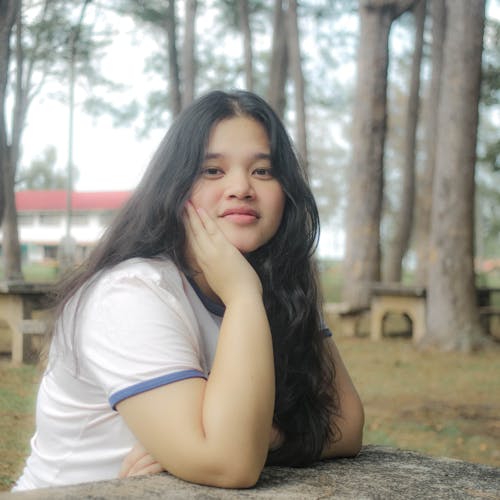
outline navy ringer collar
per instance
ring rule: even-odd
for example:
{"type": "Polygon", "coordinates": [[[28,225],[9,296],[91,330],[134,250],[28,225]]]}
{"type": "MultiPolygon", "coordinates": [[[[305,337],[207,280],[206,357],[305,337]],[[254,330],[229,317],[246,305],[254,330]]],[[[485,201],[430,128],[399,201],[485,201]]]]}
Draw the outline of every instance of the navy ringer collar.
{"type": "Polygon", "coordinates": [[[190,277],[186,276],[187,280],[206,309],[211,313],[219,317],[223,317],[225,310],[225,306],[217,303],[208,298],[201,290],[194,280],[190,277]]]}

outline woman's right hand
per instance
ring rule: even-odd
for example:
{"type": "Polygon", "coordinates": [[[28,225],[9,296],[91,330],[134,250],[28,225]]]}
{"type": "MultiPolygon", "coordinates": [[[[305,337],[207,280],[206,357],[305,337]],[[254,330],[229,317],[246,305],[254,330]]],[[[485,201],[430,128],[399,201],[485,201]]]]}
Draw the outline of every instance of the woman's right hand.
{"type": "Polygon", "coordinates": [[[123,478],[140,475],[146,475],[158,473],[164,471],[163,467],[160,465],[152,455],[147,452],[140,442],[136,442],[131,450],[122,462],[119,474],[119,478],[123,479],[123,478]]]}
{"type": "Polygon", "coordinates": [[[210,287],[223,302],[227,306],[230,301],[241,294],[257,293],[262,294],[262,285],[256,272],[237,248],[229,242],[215,221],[211,219],[202,208],[196,209],[190,201],[186,204],[185,223],[188,245],[188,255],[200,269],[210,287]]]}

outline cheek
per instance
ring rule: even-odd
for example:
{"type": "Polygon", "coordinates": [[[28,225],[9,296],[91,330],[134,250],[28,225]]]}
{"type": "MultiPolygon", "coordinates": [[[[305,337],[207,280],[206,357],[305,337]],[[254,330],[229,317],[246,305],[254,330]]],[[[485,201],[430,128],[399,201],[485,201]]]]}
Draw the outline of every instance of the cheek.
{"type": "Polygon", "coordinates": [[[275,215],[275,220],[276,230],[280,224],[283,217],[284,210],[286,199],[285,195],[281,187],[275,194],[272,198],[272,203],[270,207],[275,215]]]}
{"type": "Polygon", "coordinates": [[[216,199],[216,193],[213,192],[213,189],[208,189],[206,185],[205,186],[203,182],[199,182],[194,185],[190,199],[193,204],[196,208],[203,208],[206,210],[212,207],[216,199]]]}

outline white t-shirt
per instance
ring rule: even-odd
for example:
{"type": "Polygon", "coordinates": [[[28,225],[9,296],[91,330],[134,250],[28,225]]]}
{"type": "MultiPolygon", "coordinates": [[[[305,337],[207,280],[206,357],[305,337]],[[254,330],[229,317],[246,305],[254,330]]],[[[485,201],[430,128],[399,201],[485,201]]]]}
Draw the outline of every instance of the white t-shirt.
{"type": "Polygon", "coordinates": [[[113,406],[127,397],[180,380],[193,377],[208,377],[215,353],[223,308],[205,300],[171,261],[160,259],[137,259],[126,261],[98,275],[79,302],[79,294],[69,302],[56,327],[57,333],[51,347],[48,367],[42,379],[38,395],[36,415],[37,429],[31,441],[32,450],[23,473],[13,491],[117,478],[123,459],[137,441],[113,406]],[[72,320],[79,319],[74,330],[72,320]]]}

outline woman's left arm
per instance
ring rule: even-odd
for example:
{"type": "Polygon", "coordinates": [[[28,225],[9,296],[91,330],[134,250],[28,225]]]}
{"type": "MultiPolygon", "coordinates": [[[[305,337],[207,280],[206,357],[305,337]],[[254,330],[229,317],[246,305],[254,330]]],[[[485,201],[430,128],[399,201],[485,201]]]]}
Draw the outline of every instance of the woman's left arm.
{"type": "MultiPolygon", "coordinates": [[[[335,365],[335,383],[339,398],[340,416],[332,417],[332,426],[337,427],[341,432],[340,439],[326,445],[322,454],[322,458],[346,457],[352,457],[357,455],[361,449],[364,420],[364,411],[361,401],[332,337],[324,340],[328,345],[328,349],[335,365]]],[[[120,477],[124,477],[159,472],[163,469],[144,449],[138,442],[123,462],[120,477]]],[[[281,444],[283,438],[278,429],[273,426],[270,438],[270,449],[277,447],[281,444]]],[[[334,434],[337,428],[333,428],[334,434]]]]}
{"type": "Polygon", "coordinates": [[[364,412],[362,403],[346,368],[342,360],[339,352],[332,338],[324,339],[328,344],[328,348],[333,360],[335,367],[335,382],[339,400],[340,416],[333,417],[332,422],[332,426],[336,426],[341,432],[340,439],[326,445],[322,454],[322,458],[345,457],[352,457],[357,455],[361,449],[364,420],[364,412]]]}

